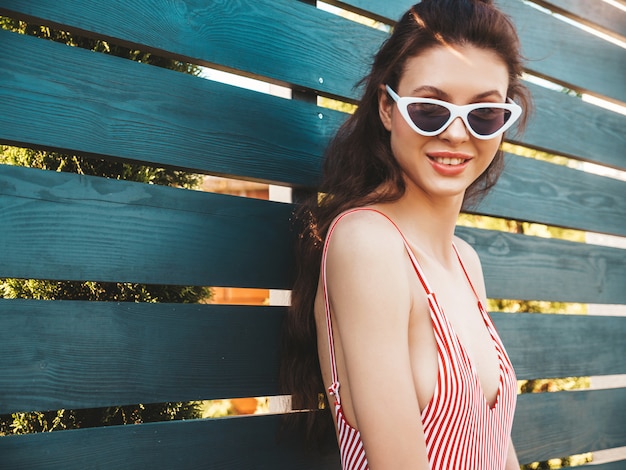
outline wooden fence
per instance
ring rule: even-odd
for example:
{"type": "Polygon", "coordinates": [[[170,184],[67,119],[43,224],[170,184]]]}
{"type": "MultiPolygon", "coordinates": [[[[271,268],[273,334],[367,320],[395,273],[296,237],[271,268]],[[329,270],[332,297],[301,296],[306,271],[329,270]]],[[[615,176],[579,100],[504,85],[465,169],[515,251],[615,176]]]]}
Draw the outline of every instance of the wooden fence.
{"type": "MultiPolygon", "coordinates": [[[[323,148],[346,114],[316,105],[315,95],[350,101],[359,97],[354,87],[386,33],[297,0],[159,0],[86,2],[77,0],[0,0],[0,15],[100,39],[182,61],[233,72],[292,89],[295,99],[286,99],[8,31],[0,31],[0,143],[256,181],[302,189],[315,188],[323,148]]],[[[290,289],[290,204],[0,164],[0,278],[12,278],[290,289]]],[[[277,395],[278,332],[285,307],[21,300],[0,299],[0,413],[277,395]]],[[[0,468],[258,468],[339,469],[338,452],[322,456],[305,453],[293,444],[275,442],[279,414],[105,427],[0,437],[0,468]]],[[[475,247],[483,261],[489,297],[601,304],[626,304],[626,251],[618,248],[459,226],[458,233],[475,247]]],[[[478,210],[478,214],[626,237],[626,181],[510,154],[502,180],[478,210]]],[[[493,313],[520,379],[626,374],[626,317],[493,313]]],[[[626,387],[520,395],[513,436],[521,463],[626,446],[626,387]]],[[[499,1],[519,27],[530,74],[622,104],[626,101],[626,50],[517,0],[499,1]]],[[[626,167],[626,116],[588,103],[575,96],[530,84],[537,110],[521,145],[624,171],[626,167]]],[[[613,5],[595,0],[539,2],[626,42],[626,13],[613,5]]],[[[344,0],[340,6],[390,25],[410,5],[409,1],[344,0]]],[[[617,469],[626,466],[624,459],[594,468],[617,469]]]]}

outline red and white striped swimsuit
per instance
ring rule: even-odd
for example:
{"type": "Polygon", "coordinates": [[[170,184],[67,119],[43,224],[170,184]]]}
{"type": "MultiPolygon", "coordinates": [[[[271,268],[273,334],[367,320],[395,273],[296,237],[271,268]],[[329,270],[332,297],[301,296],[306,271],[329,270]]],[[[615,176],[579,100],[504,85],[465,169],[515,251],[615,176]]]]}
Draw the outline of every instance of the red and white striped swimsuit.
{"type": "Polygon", "coordinates": [[[514,370],[491,320],[475,291],[456,248],[454,248],[464,273],[478,301],[478,307],[496,348],[500,367],[499,387],[493,408],[488,404],[481,387],[478,375],[467,353],[441,308],[405,238],[394,222],[385,215],[373,209],[360,208],[345,212],[336,219],[329,229],[325,242],[321,266],[324,291],[332,377],[333,382],[328,390],[335,398],[339,446],[343,470],[364,470],[369,468],[359,431],[350,425],[342,412],[326,281],[326,260],[329,241],[336,225],[343,217],[355,211],[366,210],[377,212],[389,220],[400,233],[416,273],[427,294],[430,314],[437,346],[438,364],[438,375],[434,395],[421,414],[429,462],[431,470],[493,470],[504,469],[516,402],[517,387],[514,370]]]}

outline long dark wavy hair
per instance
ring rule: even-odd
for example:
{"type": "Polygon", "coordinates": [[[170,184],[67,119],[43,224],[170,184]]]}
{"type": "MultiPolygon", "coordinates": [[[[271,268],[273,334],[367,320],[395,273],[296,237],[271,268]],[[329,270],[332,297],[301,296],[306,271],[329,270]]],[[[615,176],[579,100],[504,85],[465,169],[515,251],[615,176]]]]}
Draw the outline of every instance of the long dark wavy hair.
{"type": "MultiPolygon", "coordinates": [[[[517,127],[519,132],[524,128],[531,104],[529,92],[521,82],[523,63],[518,36],[511,20],[488,0],[423,0],[404,14],[374,58],[370,73],[359,82],[364,91],[356,112],[347,119],[328,146],[325,156],[322,181],[318,189],[322,196],[314,195],[300,204],[295,214],[299,236],[296,243],[296,275],[292,291],[292,302],[284,326],[282,360],[279,380],[283,394],[291,394],[294,409],[323,409],[314,413],[298,413],[291,415],[290,420],[298,422],[311,444],[333,428],[325,402],[325,391],[318,358],[316,328],[313,310],[318,281],[323,242],[330,223],[340,213],[350,208],[397,200],[404,194],[405,186],[402,172],[391,150],[389,133],[382,124],[379,115],[379,86],[386,83],[396,90],[407,60],[431,48],[442,45],[469,45],[495,52],[508,67],[509,77],[508,97],[514,99],[525,111],[517,127]]],[[[503,151],[499,150],[490,166],[465,192],[464,207],[476,204],[496,182],[503,168],[503,151]]]]}

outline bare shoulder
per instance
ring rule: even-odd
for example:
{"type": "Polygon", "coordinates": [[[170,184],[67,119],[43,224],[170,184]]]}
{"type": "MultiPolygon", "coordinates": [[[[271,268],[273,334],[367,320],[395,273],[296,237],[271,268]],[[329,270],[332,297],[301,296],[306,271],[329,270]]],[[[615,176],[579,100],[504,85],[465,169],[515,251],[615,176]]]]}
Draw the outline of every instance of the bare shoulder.
{"type": "Polygon", "coordinates": [[[380,311],[384,311],[383,306],[398,302],[397,311],[403,311],[405,304],[410,303],[407,270],[406,250],[401,236],[390,220],[381,214],[370,210],[361,210],[343,214],[338,218],[333,230],[329,235],[326,268],[326,273],[330,298],[338,317],[356,314],[363,316],[369,313],[376,317],[380,311]],[[379,306],[375,309],[371,309],[375,305],[379,306]]]}
{"type": "Polygon", "coordinates": [[[358,262],[354,257],[365,257],[369,259],[403,253],[404,247],[400,234],[391,222],[382,214],[373,210],[359,210],[341,214],[336,220],[332,231],[329,235],[329,257],[337,257],[342,258],[347,257],[358,262]]]}
{"type": "Polygon", "coordinates": [[[454,242],[456,247],[465,265],[469,268],[472,266],[478,269],[481,269],[480,259],[477,253],[473,247],[467,242],[461,238],[455,235],[454,242]]]}

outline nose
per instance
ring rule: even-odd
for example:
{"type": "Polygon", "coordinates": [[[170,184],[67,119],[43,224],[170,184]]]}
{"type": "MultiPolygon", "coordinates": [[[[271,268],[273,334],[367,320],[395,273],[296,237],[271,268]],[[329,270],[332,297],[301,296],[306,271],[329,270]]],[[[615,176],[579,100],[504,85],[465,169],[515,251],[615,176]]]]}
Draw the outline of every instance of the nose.
{"type": "Polygon", "coordinates": [[[464,142],[470,138],[470,134],[464,122],[461,117],[456,117],[448,126],[439,136],[442,139],[452,142],[464,142]]]}

